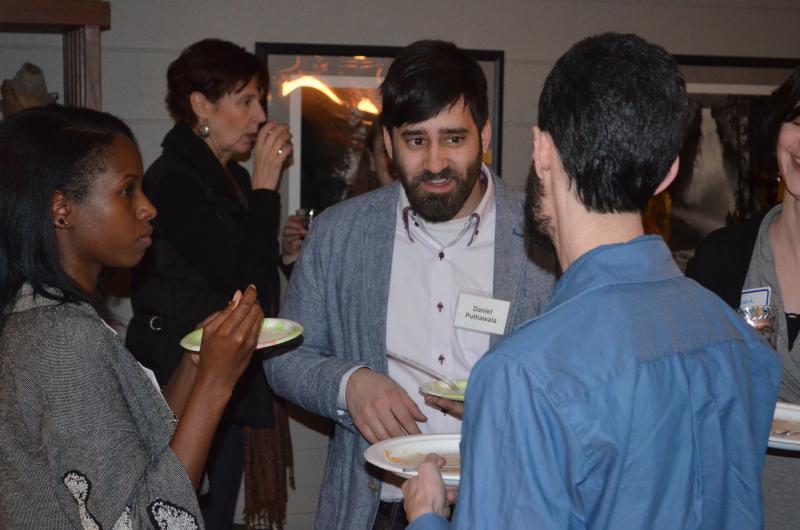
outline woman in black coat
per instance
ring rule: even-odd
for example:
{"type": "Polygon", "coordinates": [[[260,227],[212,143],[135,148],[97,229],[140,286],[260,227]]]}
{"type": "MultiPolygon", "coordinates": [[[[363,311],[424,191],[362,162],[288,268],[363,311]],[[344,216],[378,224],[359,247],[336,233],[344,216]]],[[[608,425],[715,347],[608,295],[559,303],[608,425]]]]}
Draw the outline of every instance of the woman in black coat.
{"type": "MultiPolygon", "coordinates": [[[[144,176],[144,191],[159,211],[154,227],[153,245],[134,273],[132,299],[134,314],[127,333],[127,345],[141,362],[152,369],[161,383],[167,381],[185,353],[178,342],[208,314],[226,305],[232,292],[254,284],[265,315],[275,316],[279,291],[277,267],[279,256],[277,236],[280,212],[279,182],[283,165],[293,149],[288,126],[267,121],[264,105],[268,84],[267,68],[259,58],[232,43],[208,38],[189,46],[168,68],[167,106],[176,123],[164,138],[162,155],[149,167],[144,176]],[[252,179],[237,160],[251,155],[253,163],[252,179]]],[[[277,427],[282,434],[277,437],[272,395],[266,383],[257,355],[235,390],[206,466],[211,490],[200,499],[208,529],[231,527],[246,452],[263,458],[249,458],[245,485],[250,490],[256,481],[274,482],[278,490],[286,467],[280,455],[286,453],[275,440],[289,441],[283,417],[277,427]],[[272,469],[257,470],[259,461],[272,469]]],[[[281,518],[281,501],[248,497],[247,513],[254,517],[281,518]]]]}

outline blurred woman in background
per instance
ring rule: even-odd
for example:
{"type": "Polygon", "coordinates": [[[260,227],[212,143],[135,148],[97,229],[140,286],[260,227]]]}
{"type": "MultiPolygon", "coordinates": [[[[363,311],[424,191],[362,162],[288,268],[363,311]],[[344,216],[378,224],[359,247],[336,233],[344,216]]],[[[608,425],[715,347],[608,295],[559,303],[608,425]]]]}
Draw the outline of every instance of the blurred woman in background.
{"type": "MultiPolygon", "coordinates": [[[[722,297],[735,309],[739,308],[744,290],[769,288],[769,304],[780,307],[775,346],[783,361],[783,373],[779,400],[800,405],[800,346],[797,339],[800,321],[800,66],[791,75],[769,98],[762,133],[773,159],[773,168],[783,187],[782,202],[757,216],[747,224],[722,228],[710,234],[687,265],[686,274],[722,297]]],[[[765,505],[765,526],[767,530],[796,529],[800,520],[800,503],[796,502],[796,493],[800,487],[800,456],[772,450],[767,455],[764,469],[763,490],[765,505]]]]}
{"type": "MultiPolygon", "coordinates": [[[[264,107],[269,78],[263,61],[233,43],[209,38],[190,45],[167,70],[167,106],[176,123],[163,140],[163,154],[145,171],[144,191],[160,212],[154,223],[153,245],[133,275],[132,303],[134,314],[127,333],[127,345],[141,362],[154,370],[161,384],[168,380],[184,353],[178,342],[206,314],[226,301],[231,291],[255,284],[265,315],[276,315],[279,295],[277,264],[279,253],[277,237],[280,213],[280,197],[277,191],[284,163],[293,151],[288,126],[267,121],[264,107]],[[236,161],[252,154],[253,177],[236,161]]],[[[231,527],[244,467],[246,494],[245,511],[248,522],[269,524],[284,520],[286,496],[286,470],[292,460],[287,418],[281,407],[275,407],[258,359],[256,355],[235,391],[211,450],[207,467],[211,490],[200,499],[207,527],[214,529],[231,527]]]]}

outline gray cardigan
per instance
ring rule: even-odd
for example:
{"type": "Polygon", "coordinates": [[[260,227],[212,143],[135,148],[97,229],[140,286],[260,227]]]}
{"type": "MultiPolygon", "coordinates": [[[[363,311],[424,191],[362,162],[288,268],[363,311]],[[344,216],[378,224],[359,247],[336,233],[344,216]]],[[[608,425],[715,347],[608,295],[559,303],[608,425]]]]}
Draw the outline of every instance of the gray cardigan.
{"type": "Polygon", "coordinates": [[[169,446],[174,427],[168,405],[113,331],[106,327],[92,307],[85,304],[61,304],[42,297],[34,297],[30,286],[23,286],[13,307],[7,308],[8,318],[0,333],[0,492],[0,528],[17,529],[105,528],[115,530],[147,528],[174,529],[203,528],[194,490],[182,464],[169,446]]]}
{"type": "MultiPolygon", "coordinates": [[[[334,436],[330,442],[316,519],[317,529],[371,529],[379,501],[379,481],[362,456],[369,444],[357,431],[349,415],[338,415],[336,406],[341,377],[354,366],[365,365],[382,374],[387,372],[385,349],[386,318],[397,207],[401,184],[396,184],[349,200],[327,210],[316,220],[293,272],[281,313],[282,317],[300,322],[304,326],[303,343],[299,348],[264,362],[267,377],[274,391],[312,412],[333,419],[336,423],[334,436]]],[[[554,286],[554,257],[542,255],[539,266],[527,257],[523,233],[523,196],[494,176],[496,215],[494,281],[494,297],[511,301],[507,331],[539,313],[547,302],[554,286]]],[[[492,345],[499,338],[492,335],[492,345]]]]}

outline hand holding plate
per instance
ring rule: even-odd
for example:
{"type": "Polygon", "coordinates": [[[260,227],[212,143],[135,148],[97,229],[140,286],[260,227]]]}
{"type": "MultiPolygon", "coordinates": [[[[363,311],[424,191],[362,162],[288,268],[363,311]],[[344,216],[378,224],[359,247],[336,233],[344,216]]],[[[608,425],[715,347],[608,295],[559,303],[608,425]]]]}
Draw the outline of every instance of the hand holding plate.
{"type": "Polygon", "coordinates": [[[419,516],[432,512],[445,516],[445,508],[447,495],[441,473],[440,468],[446,464],[446,459],[432,452],[418,467],[418,476],[407,480],[402,487],[406,516],[409,522],[413,522],[419,516]]]}
{"type": "Polygon", "coordinates": [[[446,414],[448,414],[460,420],[463,419],[464,406],[463,402],[430,395],[426,395],[425,400],[426,404],[432,407],[440,409],[446,414]]]}

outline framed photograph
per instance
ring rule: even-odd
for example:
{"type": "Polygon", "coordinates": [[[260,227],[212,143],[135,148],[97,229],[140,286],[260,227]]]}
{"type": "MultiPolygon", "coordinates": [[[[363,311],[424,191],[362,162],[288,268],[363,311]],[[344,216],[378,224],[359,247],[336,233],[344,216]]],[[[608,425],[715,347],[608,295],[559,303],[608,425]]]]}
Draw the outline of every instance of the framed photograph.
{"type": "Polygon", "coordinates": [[[800,60],[676,55],[686,80],[689,102],[686,136],[680,154],[680,168],[677,178],[667,191],[652,199],[644,216],[648,231],[661,233],[672,249],[678,263],[682,266],[693,254],[696,247],[708,233],[731,222],[744,221],[763,208],[778,201],[778,179],[767,168],[773,146],[765,146],[759,129],[763,119],[765,99],[785,80],[800,60]]]}
{"type": "MultiPolygon", "coordinates": [[[[393,58],[402,48],[396,47],[325,45],[315,44],[256,43],[256,54],[264,60],[269,70],[271,91],[268,106],[270,119],[288,123],[294,138],[293,162],[288,169],[288,211],[293,212],[300,208],[321,210],[346,198],[378,187],[391,178],[391,164],[385,152],[380,121],[381,100],[379,87],[393,58]]],[[[484,162],[500,173],[502,129],[502,105],[504,52],[489,50],[467,50],[479,63],[487,77],[493,141],[489,152],[484,154],[484,162]]]]}

